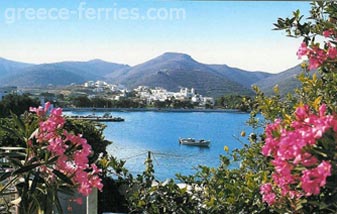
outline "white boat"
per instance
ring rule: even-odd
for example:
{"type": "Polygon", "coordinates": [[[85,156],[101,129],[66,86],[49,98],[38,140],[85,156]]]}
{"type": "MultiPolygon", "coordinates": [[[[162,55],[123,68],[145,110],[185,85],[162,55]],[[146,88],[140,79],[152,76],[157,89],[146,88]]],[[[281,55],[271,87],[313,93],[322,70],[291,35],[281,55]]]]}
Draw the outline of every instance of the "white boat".
{"type": "Polygon", "coordinates": [[[179,138],[179,143],[183,145],[198,146],[205,147],[209,147],[210,143],[210,141],[209,140],[205,140],[201,139],[202,140],[198,140],[191,138],[179,138]]]}

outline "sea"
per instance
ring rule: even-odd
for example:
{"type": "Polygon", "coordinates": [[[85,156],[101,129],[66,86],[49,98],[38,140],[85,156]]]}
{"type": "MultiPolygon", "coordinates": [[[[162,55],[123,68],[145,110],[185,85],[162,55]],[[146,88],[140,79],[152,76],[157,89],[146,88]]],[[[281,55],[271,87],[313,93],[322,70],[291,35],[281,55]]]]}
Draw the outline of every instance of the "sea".
{"type": "MultiPolygon", "coordinates": [[[[152,111],[136,112],[129,111],[125,112],[109,112],[112,116],[125,118],[125,122],[104,122],[107,126],[104,132],[105,138],[113,142],[107,149],[109,154],[126,161],[126,167],[132,174],[136,175],[141,173],[146,169],[144,164],[149,151],[153,161],[156,179],[163,181],[170,178],[174,178],[177,173],[184,175],[191,175],[196,172],[196,168],[200,165],[212,167],[217,167],[220,162],[219,156],[228,154],[224,149],[226,145],[230,151],[243,147],[244,143],[248,143],[247,138],[241,137],[240,132],[245,131],[248,135],[252,130],[246,123],[249,118],[249,114],[244,113],[226,112],[164,112],[152,111]],[[206,148],[183,145],[178,144],[179,138],[190,138],[211,140],[210,148],[206,148]]],[[[64,114],[69,115],[92,115],[93,112],[87,111],[71,111],[64,114]]],[[[101,117],[105,112],[96,112],[94,114],[101,117]]]]}

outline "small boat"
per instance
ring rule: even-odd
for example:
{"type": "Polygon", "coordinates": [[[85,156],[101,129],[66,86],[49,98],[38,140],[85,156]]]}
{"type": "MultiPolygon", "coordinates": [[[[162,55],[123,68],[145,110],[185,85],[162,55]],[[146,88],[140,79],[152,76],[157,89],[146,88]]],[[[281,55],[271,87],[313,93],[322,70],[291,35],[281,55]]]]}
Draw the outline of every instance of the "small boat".
{"type": "Polygon", "coordinates": [[[198,140],[191,138],[179,138],[179,143],[183,145],[197,146],[204,147],[209,147],[210,143],[210,141],[209,140],[205,140],[201,139],[202,140],[198,140]]]}

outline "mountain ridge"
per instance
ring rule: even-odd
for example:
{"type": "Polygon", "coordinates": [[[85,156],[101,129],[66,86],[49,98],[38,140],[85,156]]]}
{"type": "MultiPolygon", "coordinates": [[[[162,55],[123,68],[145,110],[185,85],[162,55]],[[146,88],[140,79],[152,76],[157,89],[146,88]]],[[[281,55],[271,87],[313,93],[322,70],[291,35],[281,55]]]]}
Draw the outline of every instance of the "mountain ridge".
{"type": "Polygon", "coordinates": [[[152,87],[163,87],[169,90],[174,91],[178,90],[183,87],[194,88],[201,94],[211,96],[219,96],[227,94],[242,94],[249,95],[253,94],[250,86],[255,84],[260,86],[265,90],[269,90],[272,84],[277,83],[293,75],[288,72],[276,74],[260,71],[249,71],[242,69],[229,66],[225,64],[207,64],[199,62],[189,55],[184,53],[166,52],[161,55],[134,66],[130,66],[126,64],[108,62],[100,59],[96,59],[85,61],[65,61],[52,63],[32,64],[26,63],[0,58],[0,85],[15,85],[20,87],[35,86],[46,86],[51,84],[57,86],[63,86],[72,83],[81,84],[89,80],[103,80],[111,83],[122,84],[131,89],[138,87],[140,85],[146,85],[152,87]]]}

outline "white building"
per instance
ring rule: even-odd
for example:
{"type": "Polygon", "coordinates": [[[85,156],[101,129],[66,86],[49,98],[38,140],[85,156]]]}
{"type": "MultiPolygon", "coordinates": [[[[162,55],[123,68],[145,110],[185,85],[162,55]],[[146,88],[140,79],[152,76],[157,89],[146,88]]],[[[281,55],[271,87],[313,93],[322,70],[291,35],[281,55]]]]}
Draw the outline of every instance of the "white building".
{"type": "Polygon", "coordinates": [[[95,87],[100,88],[107,86],[109,85],[106,83],[106,82],[98,80],[98,81],[95,82],[95,87]]]}
{"type": "Polygon", "coordinates": [[[89,87],[95,87],[95,82],[93,81],[88,81],[84,83],[84,87],[88,88],[89,87]]]}
{"type": "Polygon", "coordinates": [[[214,98],[210,97],[203,97],[202,102],[199,104],[203,105],[207,105],[206,104],[213,106],[215,105],[215,101],[214,98]]]}

